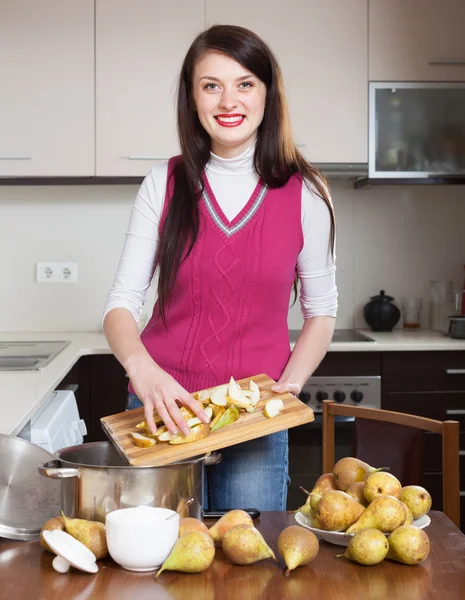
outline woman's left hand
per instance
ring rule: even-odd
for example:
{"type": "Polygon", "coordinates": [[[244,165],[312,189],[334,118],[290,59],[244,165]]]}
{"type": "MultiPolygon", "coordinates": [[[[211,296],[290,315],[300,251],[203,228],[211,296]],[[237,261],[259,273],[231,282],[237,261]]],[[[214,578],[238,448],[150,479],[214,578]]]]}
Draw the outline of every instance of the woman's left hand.
{"type": "Polygon", "coordinates": [[[281,382],[279,381],[271,387],[271,391],[278,393],[283,393],[288,392],[296,396],[300,393],[301,389],[300,385],[295,383],[285,382],[281,382]]]}

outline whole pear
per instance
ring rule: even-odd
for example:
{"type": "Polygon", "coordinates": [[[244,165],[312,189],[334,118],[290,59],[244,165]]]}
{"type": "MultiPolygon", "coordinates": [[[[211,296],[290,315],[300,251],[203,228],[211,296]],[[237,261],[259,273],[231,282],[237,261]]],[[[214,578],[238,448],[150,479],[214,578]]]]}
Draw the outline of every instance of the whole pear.
{"type": "Polygon", "coordinates": [[[310,524],[310,526],[315,528],[318,529],[323,529],[323,528],[317,516],[316,517],[316,513],[317,512],[312,509],[309,514],[308,517],[310,524]]]}
{"type": "Polygon", "coordinates": [[[422,530],[412,525],[405,525],[398,528],[389,535],[389,550],[386,558],[398,562],[408,565],[417,565],[427,558],[430,552],[430,542],[426,533],[422,530]]]}
{"type": "Polygon", "coordinates": [[[96,556],[97,560],[102,559],[108,556],[108,550],[106,540],[106,531],[104,523],[93,521],[89,521],[82,519],[72,519],[67,517],[62,513],[65,525],[66,532],[86,546],[96,556]]]}
{"type": "Polygon", "coordinates": [[[366,499],[369,503],[379,496],[389,495],[398,498],[400,498],[402,486],[399,480],[393,475],[387,472],[376,472],[368,477],[364,485],[363,491],[366,499]]]}
{"type": "Polygon", "coordinates": [[[403,524],[406,518],[406,513],[403,507],[403,503],[399,499],[389,496],[379,496],[370,503],[358,520],[349,527],[346,532],[348,535],[355,533],[364,529],[373,528],[377,529],[385,533],[391,532],[398,527],[403,524]]]}
{"type": "Polygon", "coordinates": [[[347,488],[346,493],[348,494],[358,501],[363,506],[368,506],[368,502],[364,494],[364,488],[365,482],[354,482],[347,488]]]}
{"type": "Polygon", "coordinates": [[[318,504],[315,514],[323,529],[331,531],[344,531],[353,523],[358,520],[365,510],[365,508],[353,498],[344,492],[337,490],[330,490],[323,494],[318,504]]]}
{"type": "Polygon", "coordinates": [[[406,514],[406,517],[404,523],[401,525],[411,525],[413,522],[413,516],[411,511],[408,506],[404,503],[402,502],[405,514],[406,514]]]}
{"type": "Polygon", "coordinates": [[[338,557],[342,556],[359,564],[369,566],[378,564],[383,561],[387,554],[389,549],[389,543],[384,533],[375,528],[370,528],[357,532],[351,539],[345,553],[337,556],[338,557]]]}
{"type": "Polygon", "coordinates": [[[346,491],[347,489],[352,483],[365,481],[369,475],[378,471],[379,470],[356,458],[352,457],[346,457],[339,460],[334,466],[333,473],[336,485],[339,490],[346,491]]]}
{"type": "Polygon", "coordinates": [[[222,545],[223,551],[227,558],[236,565],[248,565],[264,559],[271,558],[278,562],[273,551],[267,544],[260,532],[255,527],[245,524],[240,524],[232,527],[225,533],[222,539],[222,545]]]}
{"type": "Polygon", "coordinates": [[[214,543],[209,534],[202,531],[190,531],[177,540],[169,555],[157,573],[156,578],[165,570],[179,571],[186,573],[198,573],[207,569],[213,561],[215,554],[215,550],[214,543]]]}
{"type": "Polygon", "coordinates": [[[288,576],[296,567],[305,565],[312,561],[317,556],[319,549],[319,543],[317,537],[310,531],[299,526],[289,526],[282,531],[278,538],[278,550],[283,558],[287,568],[285,575],[288,576]]]}
{"type": "Polygon", "coordinates": [[[44,548],[49,552],[54,553],[49,547],[43,537],[42,532],[47,530],[51,531],[56,529],[64,531],[65,527],[64,521],[63,517],[55,517],[50,519],[44,523],[41,530],[40,537],[40,545],[44,548]]]}
{"type": "Polygon", "coordinates": [[[431,508],[432,500],[428,491],[424,487],[413,485],[402,487],[400,498],[402,502],[407,505],[411,512],[415,520],[428,513],[431,508]]]}
{"type": "Polygon", "coordinates": [[[325,473],[320,476],[317,480],[310,494],[317,494],[321,496],[325,491],[338,489],[336,485],[336,481],[335,481],[333,473],[325,473]]]}
{"type": "Polygon", "coordinates": [[[253,520],[248,513],[242,510],[235,509],[227,512],[208,530],[214,542],[221,543],[223,537],[228,530],[235,525],[244,524],[253,526],[253,520]]]}
{"type": "Polygon", "coordinates": [[[210,535],[208,527],[201,521],[195,518],[191,517],[180,518],[179,531],[179,537],[191,531],[201,531],[210,535]]]}

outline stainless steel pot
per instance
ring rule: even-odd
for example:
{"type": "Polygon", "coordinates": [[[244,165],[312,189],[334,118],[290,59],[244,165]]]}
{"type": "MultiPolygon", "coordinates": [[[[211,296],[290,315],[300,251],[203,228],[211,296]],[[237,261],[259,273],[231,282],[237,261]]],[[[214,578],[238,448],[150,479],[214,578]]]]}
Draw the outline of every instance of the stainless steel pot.
{"type": "Polygon", "coordinates": [[[61,508],[67,516],[104,522],[106,514],[116,509],[144,505],[164,507],[176,510],[187,500],[193,496],[194,501],[188,509],[190,517],[202,518],[203,466],[220,463],[222,454],[203,455],[174,464],[160,467],[146,466],[129,466],[120,456],[110,442],[94,442],[66,448],[55,453],[57,459],[43,464],[38,468],[41,475],[53,479],[61,479],[61,508]]]}
{"type": "Polygon", "coordinates": [[[449,329],[448,333],[450,337],[458,339],[465,339],[465,316],[453,316],[449,317],[449,321],[450,319],[449,329]]]}

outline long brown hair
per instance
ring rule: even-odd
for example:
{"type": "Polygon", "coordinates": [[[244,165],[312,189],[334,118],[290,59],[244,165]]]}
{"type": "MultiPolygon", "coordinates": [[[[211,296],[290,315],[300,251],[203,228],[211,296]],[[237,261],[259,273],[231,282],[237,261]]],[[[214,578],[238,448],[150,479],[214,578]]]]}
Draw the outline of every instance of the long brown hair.
{"type": "Polygon", "coordinates": [[[197,62],[209,51],[220,52],[232,58],[260,79],[267,89],[264,116],[258,130],[254,158],[255,169],[264,182],[271,188],[283,187],[294,173],[300,173],[308,185],[313,187],[330,210],[331,230],[329,246],[333,254],[335,234],[335,217],[325,177],[303,157],[294,144],[281,71],[272,52],[260,37],[249,30],[238,26],[215,25],[197,36],[186,54],[179,78],[177,98],[177,124],[182,156],[172,171],[173,194],[161,234],[157,263],[159,269],[158,292],[158,312],[166,328],[165,312],[172,295],[177,273],[181,263],[188,255],[192,249],[199,231],[199,219],[198,202],[203,191],[203,171],[210,157],[210,138],[199,121],[195,108],[192,86],[194,69],[197,62]]]}

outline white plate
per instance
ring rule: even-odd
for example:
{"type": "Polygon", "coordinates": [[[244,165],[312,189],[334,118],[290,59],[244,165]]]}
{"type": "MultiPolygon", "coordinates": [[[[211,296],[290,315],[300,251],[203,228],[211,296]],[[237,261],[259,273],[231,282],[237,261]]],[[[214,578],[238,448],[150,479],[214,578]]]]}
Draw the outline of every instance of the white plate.
{"type": "MultiPolygon", "coordinates": [[[[300,512],[296,512],[295,517],[298,524],[311,530],[319,538],[333,544],[341,546],[347,546],[353,534],[347,535],[343,532],[335,532],[318,529],[311,526],[307,517],[300,512]]],[[[427,514],[418,519],[414,520],[412,524],[421,530],[426,527],[431,523],[431,519],[427,514]]],[[[384,534],[388,537],[390,534],[384,534]]]]}

